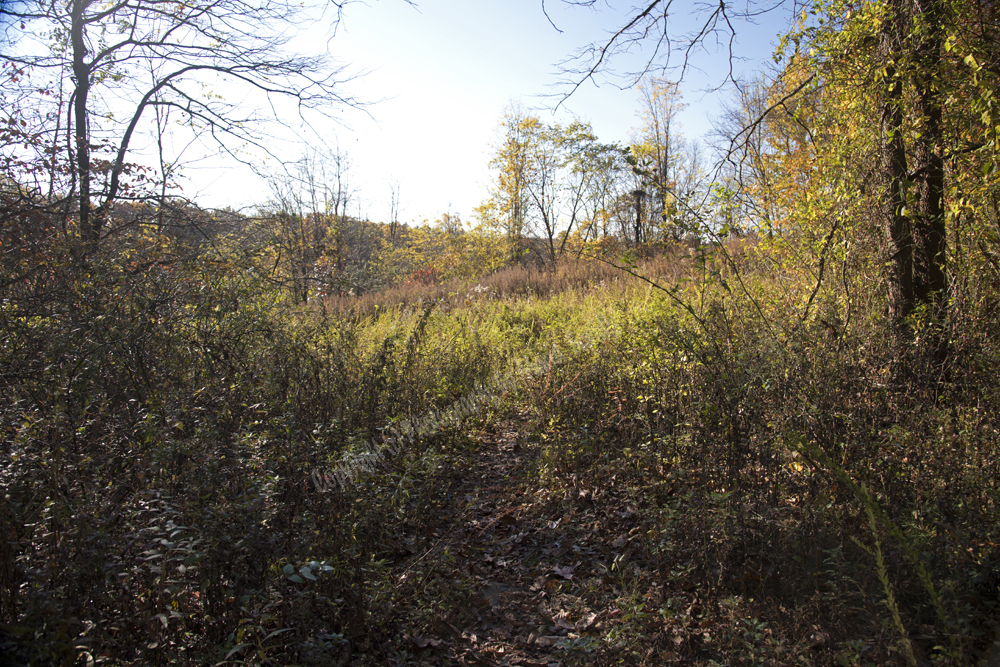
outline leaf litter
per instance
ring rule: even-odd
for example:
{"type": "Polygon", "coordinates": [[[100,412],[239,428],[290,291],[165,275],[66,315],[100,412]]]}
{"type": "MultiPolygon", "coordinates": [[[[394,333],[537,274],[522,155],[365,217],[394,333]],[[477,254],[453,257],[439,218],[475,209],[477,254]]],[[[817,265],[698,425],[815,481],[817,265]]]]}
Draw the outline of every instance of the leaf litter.
{"type": "MultiPolygon", "coordinates": [[[[558,481],[539,474],[540,445],[525,436],[532,417],[516,412],[475,436],[475,445],[456,466],[448,502],[435,510],[417,538],[409,537],[400,550],[403,557],[396,563],[396,618],[403,644],[395,662],[410,665],[408,656],[420,659],[416,664],[495,665],[728,664],[742,664],[731,651],[737,644],[750,656],[760,647],[738,644],[751,635],[731,607],[719,602],[710,582],[697,579],[690,565],[664,561],[648,549],[648,490],[625,483],[613,473],[600,481],[577,473],[558,481]]],[[[803,629],[802,643],[769,651],[784,659],[761,661],[757,664],[785,664],[785,660],[820,659],[812,626],[803,629]]],[[[741,609],[762,607],[765,603],[747,598],[738,603],[741,609]]],[[[758,633],[760,646],[775,641],[766,627],[758,633]]],[[[674,484],[670,495],[683,493],[682,485],[674,484]]]]}

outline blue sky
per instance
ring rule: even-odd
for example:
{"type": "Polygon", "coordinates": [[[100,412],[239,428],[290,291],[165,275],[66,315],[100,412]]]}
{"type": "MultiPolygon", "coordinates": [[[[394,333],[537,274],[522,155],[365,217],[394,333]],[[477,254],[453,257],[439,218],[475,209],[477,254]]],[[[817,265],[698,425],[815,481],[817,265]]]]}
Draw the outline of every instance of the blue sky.
{"type": "MultiPolygon", "coordinates": [[[[381,220],[388,217],[391,179],[400,182],[401,221],[432,220],[448,210],[470,221],[473,208],[487,196],[490,146],[498,140],[497,129],[505,105],[518,99],[525,108],[539,107],[542,120],[565,122],[575,117],[591,122],[601,140],[625,142],[637,122],[638,96],[621,78],[584,85],[554,113],[550,110],[559,77],[556,65],[588,42],[601,39],[620,25],[625,12],[599,3],[595,9],[567,7],[557,0],[547,0],[545,6],[559,33],[543,15],[541,0],[420,0],[416,7],[399,0],[348,3],[335,36],[330,34],[330,21],[317,20],[293,45],[305,51],[327,48],[336,59],[362,75],[345,85],[350,95],[373,102],[363,111],[348,108],[336,111],[337,122],[315,123],[316,137],[300,127],[292,133],[310,144],[338,145],[352,157],[352,184],[358,193],[350,212],[381,220]]],[[[691,139],[708,133],[722,93],[706,94],[705,90],[723,81],[729,60],[710,46],[697,57],[683,84],[687,108],[681,118],[682,132],[691,139]]],[[[204,204],[240,207],[258,203],[267,196],[267,186],[246,170],[231,168],[220,171],[209,163],[189,171],[188,193],[204,204]]],[[[748,59],[735,64],[737,72],[749,74],[769,61],[776,37],[787,25],[787,13],[774,13],[755,26],[739,26],[738,51],[748,59]]],[[[306,143],[275,134],[274,150],[293,159],[307,149],[306,143]]],[[[623,73],[639,66],[649,53],[636,52],[613,63],[623,73]]],[[[679,30],[687,17],[678,14],[679,30]]]]}

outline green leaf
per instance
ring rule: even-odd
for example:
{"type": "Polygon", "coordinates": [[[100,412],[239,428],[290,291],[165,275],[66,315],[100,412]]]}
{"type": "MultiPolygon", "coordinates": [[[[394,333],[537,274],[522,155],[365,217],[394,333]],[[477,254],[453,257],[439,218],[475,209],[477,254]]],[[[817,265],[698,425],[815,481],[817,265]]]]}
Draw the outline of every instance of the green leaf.
{"type": "Polygon", "coordinates": [[[305,583],[303,579],[298,574],[294,574],[290,576],[287,578],[294,583],[298,583],[300,584],[305,583]]]}
{"type": "Polygon", "coordinates": [[[226,661],[235,654],[245,648],[249,647],[251,645],[248,643],[241,643],[232,649],[225,657],[226,661]]]}

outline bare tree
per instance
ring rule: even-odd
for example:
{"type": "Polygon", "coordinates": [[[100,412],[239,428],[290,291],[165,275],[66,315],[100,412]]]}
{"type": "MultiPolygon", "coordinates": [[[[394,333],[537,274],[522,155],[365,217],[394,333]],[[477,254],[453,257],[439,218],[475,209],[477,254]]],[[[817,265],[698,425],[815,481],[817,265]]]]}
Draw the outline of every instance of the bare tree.
{"type": "Polygon", "coordinates": [[[390,232],[389,237],[391,241],[395,240],[399,224],[400,204],[400,191],[401,187],[398,179],[394,178],[389,182],[390,190],[390,232]]]}
{"type": "MultiPolygon", "coordinates": [[[[235,157],[238,146],[250,145],[266,152],[268,148],[257,133],[261,121],[274,118],[289,107],[307,125],[311,115],[358,102],[340,92],[346,71],[325,55],[296,55],[286,48],[295,36],[294,27],[305,23],[309,8],[291,0],[197,0],[181,3],[164,0],[113,0],[107,4],[88,0],[31,0],[0,7],[1,22],[13,24],[5,31],[9,47],[3,57],[5,68],[22,74],[3,78],[5,99],[28,99],[37,109],[33,158],[18,155],[17,164],[58,164],[51,175],[62,180],[53,190],[78,207],[80,233],[87,243],[96,244],[105,233],[111,206],[118,198],[138,198],[147,185],[144,168],[129,162],[143,140],[144,124],[153,109],[172,109],[184,125],[217,141],[221,151],[235,157]],[[247,96],[247,88],[256,92],[264,105],[242,104],[229,98],[247,96]]],[[[1,147],[7,159],[26,150],[23,145],[1,147]]],[[[334,26],[338,23],[343,2],[331,2],[334,26]]]]}
{"type": "Polygon", "coordinates": [[[294,297],[304,302],[310,297],[313,288],[337,289],[348,262],[347,255],[357,220],[351,220],[347,214],[348,207],[357,193],[350,183],[351,157],[338,146],[334,149],[326,151],[311,151],[295,162],[288,164],[282,173],[266,175],[272,191],[272,200],[269,206],[270,219],[273,224],[274,244],[282,249],[294,297]]]}

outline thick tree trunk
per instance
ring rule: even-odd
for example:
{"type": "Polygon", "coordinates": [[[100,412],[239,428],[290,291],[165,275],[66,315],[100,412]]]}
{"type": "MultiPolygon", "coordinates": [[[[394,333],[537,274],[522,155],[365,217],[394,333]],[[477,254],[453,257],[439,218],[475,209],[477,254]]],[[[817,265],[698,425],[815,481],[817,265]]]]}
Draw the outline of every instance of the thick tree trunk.
{"type": "MultiPolygon", "coordinates": [[[[902,83],[898,79],[889,86],[888,98],[883,105],[881,123],[881,169],[885,183],[881,214],[885,231],[889,271],[889,299],[890,315],[894,322],[900,322],[913,312],[916,304],[913,267],[913,245],[912,230],[909,218],[905,215],[907,179],[907,163],[902,124],[903,116],[901,107],[902,83]]],[[[887,79],[895,76],[894,68],[887,67],[887,79]]]]}
{"type": "Polygon", "coordinates": [[[890,6],[891,15],[882,27],[881,50],[885,64],[885,98],[881,112],[881,144],[880,167],[885,185],[881,214],[889,258],[889,298],[890,316],[901,333],[905,330],[904,321],[921,305],[931,306],[936,317],[943,315],[946,280],[944,269],[946,246],[942,109],[935,79],[939,73],[943,36],[938,0],[893,0],[890,6]],[[913,128],[904,127],[904,107],[907,89],[913,92],[913,128]],[[908,151],[905,134],[908,130],[914,136],[908,151]]]}
{"type": "Polygon", "coordinates": [[[913,147],[913,183],[915,202],[913,217],[915,296],[919,303],[934,304],[938,309],[934,315],[942,316],[945,303],[943,297],[947,286],[944,266],[946,247],[946,231],[944,202],[945,176],[943,153],[942,105],[936,79],[940,73],[943,44],[943,29],[939,0],[916,0],[914,11],[921,13],[924,32],[915,48],[914,58],[918,68],[915,78],[916,90],[914,113],[919,128],[913,147]]]}

